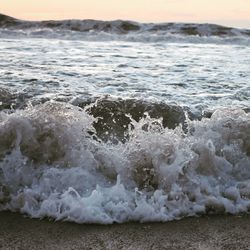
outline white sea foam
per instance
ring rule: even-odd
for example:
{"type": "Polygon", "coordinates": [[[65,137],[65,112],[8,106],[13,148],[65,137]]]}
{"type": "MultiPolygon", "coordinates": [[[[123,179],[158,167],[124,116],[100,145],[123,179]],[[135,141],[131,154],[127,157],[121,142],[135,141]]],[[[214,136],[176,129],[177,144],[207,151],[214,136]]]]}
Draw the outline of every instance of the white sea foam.
{"type": "Polygon", "coordinates": [[[250,78],[249,66],[250,62],[250,46],[240,45],[230,45],[182,43],[133,43],[121,41],[95,42],[89,42],[76,40],[36,39],[20,39],[16,37],[15,39],[0,39],[0,98],[3,104],[0,109],[9,107],[20,108],[26,105],[30,100],[33,104],[43,102],[51,99],[74,103],[80,103],[87,99],[108,95],[119,97],[156,102],[175,103],[180,106],[186,106],[194,111],[200,112],[207,109],[216,109],[221,107],[234,106],[244,108],[249,108],[250,78]]]}
{"type": "Polygon", "coordinates": [[[132,120],[127,142],[114,144],[95,139],[93,126],[94,118],[81,109],[70,105],[54,102],[48,102],[42,105],[31,106],[24,110],[18,110],[9,114],[4,112],[0,112],[0,208],[25,213],[35,218],[50,217],[60,220],[67,220],[82,223],[107,223],[133,221],[164,221],[211,212],[216,213],[230,213],[235,214],[248,211],[250,207],[250,115],[239,109],[221,109],[216,111],[210,119],[204,118],[200,121],[187,121],[189,131],[185,134],[180,126],[174,129],[163,128],[161,119],[152,119],[147,115],[138,122],[132,120]]]}
{"type": "Polygon", "coordinates": [[[218,44],[231,44],[250,45],[250,37],[237,32],[232,36],[218,36],[210,34],[206,36],[206,31],[203,36],[197,35],[183,35],[177,31],[172,33],[164,31],[159,31],[155,33],[150,31],[136,32],[126,34],[122,34],[112,33],[101,31],[96,32],[96,31],[83,32],[67,30],[56,29],[42,28],[34,28],[26,30],[20,29],[21,30],[0,29],[0,37],[8,39],[11,38],[41,38],[52,39],[73,40],[90,41],[94,42],[115,41],[133,42],[152,43],[164,42],[181,43],[192,43],[196,44],[201,43],[207,44],[211,43],[218,44]]]}

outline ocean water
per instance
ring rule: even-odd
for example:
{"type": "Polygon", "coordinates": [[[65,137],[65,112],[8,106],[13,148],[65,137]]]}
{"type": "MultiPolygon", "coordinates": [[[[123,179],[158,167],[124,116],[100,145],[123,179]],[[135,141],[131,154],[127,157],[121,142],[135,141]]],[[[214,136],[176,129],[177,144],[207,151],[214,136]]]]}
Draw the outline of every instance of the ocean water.
{"type": "Polygon", "coordinates": [[[132,22],[73,21],[25,22],[0,15],[0,209],[20,212],[35,218],[49,217],[58,220],[66,220],[81,223],[121,223],[131,221],[166,221],[205,214],[218,214],[222,213],[237,214],[250,212],[250,34],[248,30],[231,29],[215,25],[181,24],[140,24],[132,22]]]}

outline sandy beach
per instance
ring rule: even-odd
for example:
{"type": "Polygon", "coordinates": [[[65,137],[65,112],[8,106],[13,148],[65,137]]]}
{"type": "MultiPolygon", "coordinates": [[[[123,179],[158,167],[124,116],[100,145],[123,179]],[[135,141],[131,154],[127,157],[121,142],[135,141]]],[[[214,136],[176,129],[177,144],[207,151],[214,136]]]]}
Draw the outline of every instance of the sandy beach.
{"type": "Polygon", "coordinates": [[[198,218],[189,218],[178,221],[174,221],[165,223],[148,223],[144,224],[136,223],[130,223],[119,225],[83,225],[65,222],[55,222],[47,220],[41,220],[25,218],[22,215],[8,212],[0,212],[0,249],[145,249],[236,249],[250,249],[250,240],[249,236],[250,226],[250,216],[227,216],[225,215],[209,216],[198,218]]]}

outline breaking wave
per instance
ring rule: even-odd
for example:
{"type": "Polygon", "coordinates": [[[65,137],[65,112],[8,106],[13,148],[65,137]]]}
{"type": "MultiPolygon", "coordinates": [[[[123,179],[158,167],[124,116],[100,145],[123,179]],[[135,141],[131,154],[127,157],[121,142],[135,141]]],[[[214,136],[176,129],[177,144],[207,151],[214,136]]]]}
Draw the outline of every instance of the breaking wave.
{"type": "Polygon", "coordinates": [[[227,27],[214,24],[177,23],[162,23],[158,24],[150,23],[141,23],[130,21],[119,20],[113,21],[83,20],[43,21],[24,21],[0,14],[0,31],[1,37],[11,38],[12,37],[26,37],[71,39],[75,39],[97,41],[118,40],[136,42],[161,42],[165,41],[172,42],[196,42],[200,43],[204,42],[229,43],[244,43],[249,44],[250,34],[250,30],[227,27]]]}
{"type": "Polygon", "coordinates": [[[191,121],[176,106],[164,119],[164,110],[157,109],[162,116],[155,115],[141,108],[142,115],[135,120],[133,114],[127,113],[128,108],[119,109],[120,115],[118,125],[108,130],[108,121],[117,122],[112,117],[113,109],[103,110],[113,104],[85,104],[83,108],[64,103],[50,101],[46,103],[15,110],[5,110],[0,112],[0,209],[21,212],[36,218],[50,217],[59,220],[66,220],[81,223],[98,223],[107,224],[115,222],[140,221],[165,221],[209,213],[225,213],[236,214],[250,211],[250,115],[240,109],[221,109],[214,112],[210,117],[191,121]],[[123,140],[112,141],[120,128],[123,132],[123,140]],[[170,120],[175,117],[175,125],[167,124],[164,120],[170,120]],[[111,118],[101,117],[101,114],[111,113],[111,118]],[[106,118],[104,123],[96,124],[106,118]],[[176,114],[180,115],[180,120],[176,118],[176,114]],[[102,138],[103,131],[107,136],[102,138]]]}

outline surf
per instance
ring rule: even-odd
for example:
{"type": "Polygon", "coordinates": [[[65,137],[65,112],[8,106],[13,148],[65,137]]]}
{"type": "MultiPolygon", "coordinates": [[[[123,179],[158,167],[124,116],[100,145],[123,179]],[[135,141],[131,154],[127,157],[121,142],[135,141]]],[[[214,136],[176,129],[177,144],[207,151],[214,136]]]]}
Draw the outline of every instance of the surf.
{"type": "Polygon", "coordinates": [[[130,221],[165,221],[209,213],[219,214],[224,213],[237,214],[249,211],[250,201],[249,173],[250,163],[250,119],[249,114],[240,109],[223,109],[215,111],[210,118],[204,118],[192,121],[187,118],[185,122],[186,126],[185,132],[181,124],[173,128],[164,127],[162,118],[151,118],[147,113],[138,121],[134,120],[130,115],[126,114],[130,120],[126,140],[114,143],[110,140],[102,140],[96,133],[94,123],[100,118],[94,117],[85,109],[67,104],[50,101],[43,104],[29,107],[9,113],[4,111],[0,112],[0,184],[0,206],[1,210],[17,211],[36,218],[50,217],[59,220],[66,220],[81,223],[97,223],[108,224],[116,222],[120,223],[130,221]]]}

